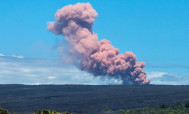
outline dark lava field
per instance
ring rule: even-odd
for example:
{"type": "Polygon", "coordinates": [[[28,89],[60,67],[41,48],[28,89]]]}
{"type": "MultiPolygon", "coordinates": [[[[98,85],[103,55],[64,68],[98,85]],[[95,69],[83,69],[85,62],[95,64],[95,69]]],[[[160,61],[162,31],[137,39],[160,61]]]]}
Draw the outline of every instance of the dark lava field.
{"type": "Polygon", "coordinates": [[[165,104],[169,105],[182,103],[189,102],[189,86],[167,86],[159,85],[137,86],[115,85],[100,85],[96,86],[92,85],[0,85],[0,106],[6,109],[10,112],[22,113],[26,113],[26,114],[35,112],[35,110],[42,109],[46,109],[55,110],[61,112],[66,111],[85,114],[86,113],[97,113],[105,109],[110,109],[115,110],[135,108],[154,106],[165,104]]]}

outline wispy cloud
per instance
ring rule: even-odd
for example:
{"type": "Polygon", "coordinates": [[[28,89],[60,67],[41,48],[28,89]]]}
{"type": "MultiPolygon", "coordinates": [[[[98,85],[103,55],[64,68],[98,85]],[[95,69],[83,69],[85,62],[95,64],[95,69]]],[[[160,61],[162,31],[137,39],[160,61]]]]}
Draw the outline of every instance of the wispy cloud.
{"type": "Polygon", "coordinates": [[[189,66],[185,65],[179,65],[173,64],[171,65],[147,65],[147,68],[163,68],[161,69],[168,68],[180,68],[189,69],[189,66]]]}
{"type": "Polygon", "coordinates": [[[5,55],[0,53],[0,56],[5,56],[5,55]]]}
{"type": "Polygon", "coordinates": [[[153,72],[148,72],[147,74],[149,79],[151,80],[151,84],[164,85],[188,85],[189,83],[189,75],[183,74],[170,73],[162,72],[157,72],[151,71],[153,72]]]}
{"type": "Polygon", "coordinates": [[[0,84],[13,84],[17,83],[22,84],[35,84],[33,85],[42,84],[91,84],[96,85],[100,84],[104,85],[111,84],[120,84],[123,82],[119,79],[116,79],[108,77],[100,78],[102,77],[95,77],[88,73],[80,70],[73,66],[65,65],[63,66],[59,60],[53,59],[35,59],[23,58],[16,56],[1,56],[0,59],[0,84]]]}
{"type": "Polygon", "coordinates": [[[163,72],[157,72],[153,71],[151,72],[146,73],[148,74],[148,79],[161,78],[165,75],[169,73],[163,72]]]}
{"type": "Polygon", "coordinates": [[[0,57],[10,57],[19,58],[20,58],[20,59],[25,57],[21,55],[13,55],[15,54],[9,55],[5,55],[0,53],[0,57]]]}
{"type": "Polygon", "coordinates": [[[18,55],[11,55],[11,57],[21,58],[20,59],[25,57],[21,55],[17,56],[18,55]]]}
{"type": "Polygon", "coordinates": [[[54,76],[49,76],[48,79],[56,79],[56,77],[54,76]]]}
{"type": "MultiPolygon", "coordinates": [[[[55,59],[35,59],[27,58],[16,56],[9,56],[2,54],[0,54],[0,84],[31,84],[35,85],[44,84],[84,84],[99,85],[116,84],[120,84],[122,83],[121,79],[116,79],[108,77],[109,76],[103,77],[95,77],[88,73],[80,70],[74,66],[66,65],[63,66],[61,62],[59,60],[55,59]]],[[[147,78],[151,80],[151,84],[175,85],[185,85],[189,84],[189,75],[185,74],[169,72],[165,72],[153,71],[154,69],[152,71],[148,71],[147,74],[147,78]]]]}

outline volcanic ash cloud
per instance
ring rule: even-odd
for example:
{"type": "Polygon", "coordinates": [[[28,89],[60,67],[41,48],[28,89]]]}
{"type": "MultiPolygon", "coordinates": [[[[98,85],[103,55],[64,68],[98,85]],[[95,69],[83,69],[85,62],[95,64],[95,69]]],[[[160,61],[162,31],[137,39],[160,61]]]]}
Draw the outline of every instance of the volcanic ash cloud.
{"type": "Polygon", "coordinates": [[[75,66],[77,61],[79,68],[92,74],[95,76],[107,76],[117,78],[122,78],[123,84],[130,85],[134,84],[135,85],[145,85],[151,82],[146,78],[146,74],[143,68],[146,64],[143,62],[136,62],[136,55],[131,52],[126,52],[123,54],[119,54],[119,49],[118,49],[111,45],[110,41],[104,39],[98,42],[98,35],[93,32],[92,28],[94,21],[98,14],[92,7],[89,3],[78,3],[74,5],[69,5],[62,8],[57,11],[55,15],[56,22],[49,22],[47,29],[52,32],[56,35],[63,35],[65,40],[69,43],[67,50],[69,53],[71,58],[74,58],[76,62],[72,62],[75,66]]]}

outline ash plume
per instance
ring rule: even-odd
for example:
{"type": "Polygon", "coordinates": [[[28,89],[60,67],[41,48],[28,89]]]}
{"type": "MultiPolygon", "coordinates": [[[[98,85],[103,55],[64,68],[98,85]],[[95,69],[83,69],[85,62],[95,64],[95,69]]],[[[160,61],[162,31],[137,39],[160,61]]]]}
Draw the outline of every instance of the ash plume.
{"type": "Polygon", "coordinates": [[[95,76],[107,76],[116,78],[121,77],[123,84],[130,85],[134,84],[135,85],[145,85],[151,82],[146,78],[146,74],[143,68],[146,64],[143,62],[136,62],[137,58],[132,52],[126,52],[123,54],[119,54],[119,49],[118,49],[111,45],[110,41],[104,39],[98,42],[98,35],[93,32],[92,28],[94,21],[98,14],[89,3],[78,3],[74,5],[69,5],[62,8],[57,11],[55,15],[56,22],[49,22],[47,29],[52,32],[56,35],[63,35],[65,39],[69,44],[67,49],[69,53],[71,58],[75,58],[73,64],[79,63],[79,68],[92,74],[95,76]]]}

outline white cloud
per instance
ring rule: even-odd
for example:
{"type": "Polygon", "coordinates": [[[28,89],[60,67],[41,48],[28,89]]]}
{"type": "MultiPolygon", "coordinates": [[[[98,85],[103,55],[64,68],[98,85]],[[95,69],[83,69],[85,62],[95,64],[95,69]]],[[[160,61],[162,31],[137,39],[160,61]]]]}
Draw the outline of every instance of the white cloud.
{"type": "MultiPolygon", "coordinates": [[[[64,66],[62,66],[61,62],[55,59],[32,59],[15,56],[8,56],[1,54],[0,55],[0,84],[32,84],[36,85],[43,84],[80,84],[99,85],[103,85],[112,84],[116,85],[118,84],[122,84],[122,80],[118,78],[117,79],[106,76],[100,77],[95,77],[88,73],[80,70],[73,66],[68,65],[64,66]]],[[[176,85],[185,85],[189,84],[189,75],[185,74],[175,73],[166,72],[150,71],[152,72],[147,72],[147,78],[151,80],[151,84],[176,85]]]]}
{"type": "Polygon", "coordinates": [[[55,79],[57,77],[53,76],[49,76],[48,79],[55,79]]]}
{"type": "Polygon", "coordinates": [[[62,66],[58,60],[52,59],[30,59],[24,58],[16,59],[8,57],[3,57],[3,60],[0,56],[0,84],[32,84],[36,85],[41,84],[90,84],[97,85],[102,84],[100,85],[115,84],[121,84],[122,82],[120,79],[116,79],[108,77],[102,77],[104,78],[99,77],[95,77],[88,73],[80,70],[73,66],[62,66]]]}
{"type": "Polygon", "coordinates": [[[41,83],[32,83],[34,84],[30,84],[33,85],[41,85],[41,83]]]}
{"type": "Polygon", "coordinates": [[[18,55],[10,55],[10,57],[13,57],[21,59],[25,57],[21,55],[16,56],[18,55]]]}
{"type": "Polygon", "coordinates": [[[187,74],[181,74],[173,73],[159,72],[151,71],[153,72],[148,72],[147,74],[147,78],[150,79],[151,83],[151,84],[160,85],[188,85],[189,83],[189,75],[187,74]]]}
{"type": "Polygon", "coordinates": [[[0,54],[0,56],[6,56],[4,54],[0,54]]]}
{"type": "Polygon", "coordinates": [[[21,55],[13,55],[15,54],[11,55],[5,55],[0,53],[0,57],[10,57],[17,58],[21,59],[25,57],[21,55]]]}
{"type": "Polygon", "coordinates": [[[181,85],[183,84],[179,84],[177,81],[166,81],[156,80],[152,82],[154,83],[152,84],[159,85],[181,85]]]}
{"type": "Polygon", "coordinates": [[[157,72],[153,71],[151,72],[147,72],[147,75],[148,79],[159,78],[160,78],[167,74],[166,72],[157,72]]]}

